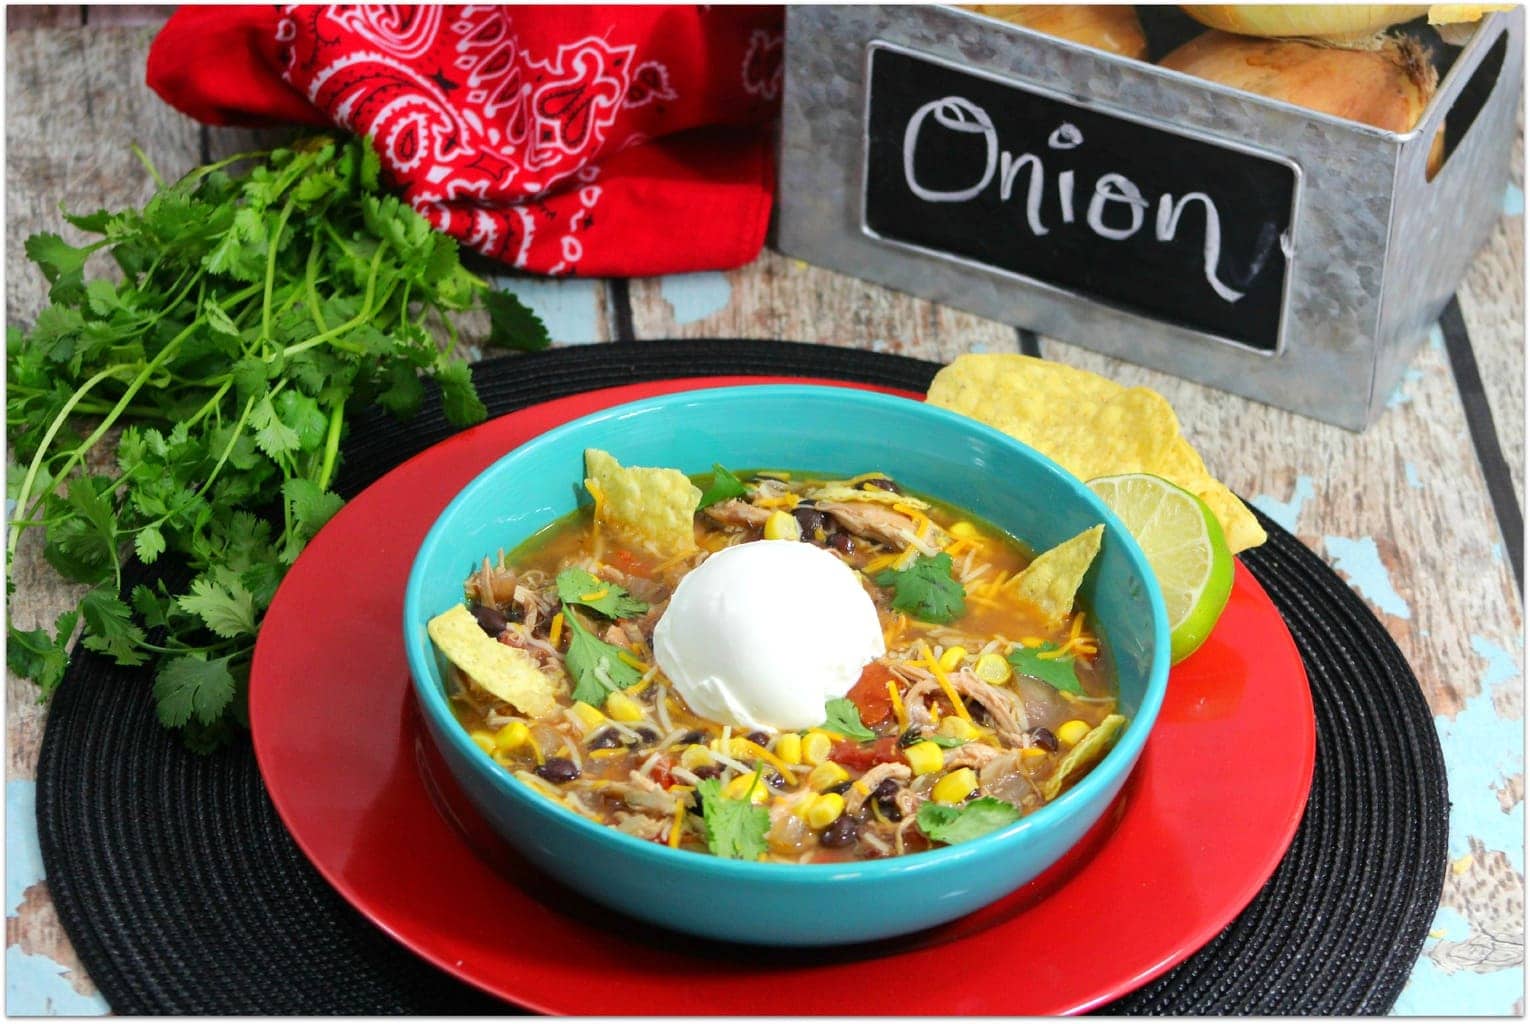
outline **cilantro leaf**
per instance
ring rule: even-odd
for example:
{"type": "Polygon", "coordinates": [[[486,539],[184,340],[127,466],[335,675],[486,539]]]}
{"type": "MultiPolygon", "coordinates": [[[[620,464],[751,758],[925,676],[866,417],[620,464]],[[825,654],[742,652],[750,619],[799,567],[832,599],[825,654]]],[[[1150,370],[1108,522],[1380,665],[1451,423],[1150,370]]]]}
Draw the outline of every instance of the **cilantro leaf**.
{"type": "Polygon", "coordinates": [[[50,298],[57,303],[76,303],[84,291],[83,271],[86,260],[95,247],[80,248],[69,245],[59,235],[52,233],[40,233],[29,237],[23,244],[27,257],[37,264],[51,285],[50,298]]]}
{"type": "Polygon", "coordinates": [[[146,564],[152,564],[165,550],[165,539],[160,529],[154,526],[146,526],[137,533],[134,539],[135,552],[140,561],[146,564]]]}
{"type": "Polygon", "coordinates": [[[244,586],[237,573],[222,567],[214,570],[211,578],[204,576],[193,581],[190,594],[179,597],[176,603],[183,610],[200,618],[211,631],[221,637],[230,639],[245,635],[253,635],[256,630],[253,595],[244,586]]]}
{"type": "Polygon", "coordinates": [[[235,685],[228,658],[208,659],[200,654],[175,657],[165,662],[156,675],[153,689],[159,721],[168,727],[182,727],[194,718],[206,726],[218,720],[233,697],[235,685]]]}
{"type": "Polygon", "coordinates": [[[698,783],[697,792],[701,796],[706,839],[709,850],[715,855],[729,859],[756,860],[768,850],[765,837],[770,827],[769,812],[748,800],[729,799],[722,796],[722,782],[716,778],[707,778],[698,783]]]}
{"type": "Polygon", "coordinates": [[[712,481],[702,496],[698,508],[703,509],[719,502],[746,495],[747,489],[737,476],[718,463],[713,463],[712,481]]]}
{"type": "Polygon", "coordinates": [[[909,568],[903,570],[887,569],[873,578],[876,585],[895,588],[892,609],[906,612],[922,621],[939,624],[949,623],[965,613],[965,591],[962,585],[952,577],[953,562],[949,554],[942,552],[933,556],[920,555],[909,568]]]}
{"type": "Polygon", "coordinates": [[[1059,658],[1041,658],[1040,654],[1058,650],[1058,645],[1049,641],[1036,648],[1022,646],[1015,648],[1006,659],[1017,672],[1041,680],[1061,692],[1083,695],[1084,691],[1077,677],[1074,657],[1070,655],[1059,658]]]}
{"type": "Polygon", "coordinates": [[[615,584],[606,582],[577,567],[569,567],[559,572],[556,578],[556,586],[560,600],[567,604],[574,604],[590,608],[613,619],[626,618],[641,614],[649,609],[648,603],[632,596],[627,590],[615,584]]]}
{"type": "Polygon", "coordinates": [[[919,828],[932,840],[949,844],[969,841],[1018,821],[1021,816],[1019,809],[1012,804],[993,797],[982,797],[960,807],[928,801],[920,807],[916,819],[919,828]]]}
{"type": "Polygon", "coordinates": [[[534,311],[514,295],[508,292],[493,290],[484,294],[483,303],[489,312],[491,324],[489,342],[492,346],[527,351],[545,350],[550,344],[550,336],[546,325],[534,311]]]}
{"type": "Polygon", "coordinates": [[[850,700],[843,697],[826,701],[826,719],[824,728],[851,738],[864,741],[877,739],[877,734],[863,724],[857,706],[850,700]]]}
{"type": "Polygon", "coordinates": [[[565,603],[563,610],[565,626],[570,632],[569,645],[565,655],[565,666],[575,682],[571,699],[600,707],[609,693],[636,684],[641,678],[641,673],[619,657],[620,649],[597,638],[584,625],[565,603]]]}
{"type": "Polygon", "coordinates": [[[291,504],[291,509],[299,532],[306,538],[310,538],[336,514],[343,505],[343,499],[331,491],[323,490],[313,481],[303,478],[292,478],[284,482],[282,489],[284,495],[291,504]]]}
{"type": "Polygon", "coordinates": [[[45,697],[53,692],[62,681],[69,659],[68,646],[79,617],[77,609],[61,613],[55,621],[53,634],[42,628],[23,632],[12,627],[8,629],[7,662],[13,672],[36,681],[45,697]]]}
{"type": "Polygon", "coordinates": [[[443,411],[448,421],[458,427],[469,426],[485,420],[488,411],[473,389],[470,369],[466,363],[459,360],[447,360],[436,368],[434,378],[441,389],[443,411]]]}
{"type": "Polygon", "coordinates": [[[112,656],[119,665],[132,666],[143,664],[148,657],[141,647],[146,637],[142,629],[132,622],[130,608],[102,584],[89,592],[81,600],[79,607],[87,628],[82,641],[87,649],[112,656]]]}

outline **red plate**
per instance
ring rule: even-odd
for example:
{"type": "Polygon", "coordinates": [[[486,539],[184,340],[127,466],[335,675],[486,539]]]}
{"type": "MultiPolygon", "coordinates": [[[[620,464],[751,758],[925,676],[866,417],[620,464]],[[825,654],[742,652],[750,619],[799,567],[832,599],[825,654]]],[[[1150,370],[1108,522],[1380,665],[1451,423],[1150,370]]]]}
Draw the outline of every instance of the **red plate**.
{"type": "Polygon", "coordinates": [[[259,765],[278,813],[315,867],[363,914],[416,953],[464,980],[529,1009],[583,1015],[680,1014],[1037,1015],[1084,1011],[1130,991],[1189,956],[1239,914],[1271,874],[1295,832],[1311,782],[1315,737],[1312,705],[1301,660],[1276,608],[1241,563],[1227,610],[1201,652],[1174,669],[1159,721],[1116,810],[1067,861],[1004,900],[946,927],[872,945],[809,952],[705,943],[620,917],[574,895],[529,867],[489,833],[442,770],[417,720],[400,633],[403,590],[412,559],[431,523],[457,491],[500,455],[559,424],[604,407],[664,392],[786,378],[731,377],[645,383],[598,391],[530,407],[454,436],[392,471],[344,507],[307,547],[279,590],[259,636],[251,678],[251,723],[259,765]]]}

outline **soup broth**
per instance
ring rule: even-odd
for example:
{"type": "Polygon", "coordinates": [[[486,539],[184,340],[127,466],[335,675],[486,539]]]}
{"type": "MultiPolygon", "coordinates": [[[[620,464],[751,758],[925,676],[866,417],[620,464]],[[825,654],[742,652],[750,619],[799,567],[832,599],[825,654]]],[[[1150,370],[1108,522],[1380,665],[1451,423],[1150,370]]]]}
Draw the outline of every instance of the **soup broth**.
{"type": "Polygon", "coordinates": [[[557,712],[533,719],[452,669],[452,706],[460,724],[499,765],[550,799],[607,826],[678,849],[781,862],[832,862],[913,853],[980,834],[1039,808],[1075,782],[1102,753],[1122,723],[1108,658],[1085,609],[1053,621],[1016,595],[1016,582],[1033,557],[1016,538],[931,496],[910,494],[880,474],[839,480],[807,472],[739,472],[744,492],[695,513],[696,553],[665,560],[600,529],[588,506],[555,522],[510,554],[488,559],[464,582],[465,600],[485,634],[526,652],[555,684],[557,712]],[[806,729],[745,731],[695,714],[654,661],[654,630],[679,582],[717,551],[761,539],[818,545],[850,567],[875,606],[887,652],[866,665],[844,701],[828,701],[823,724],[806,729]],[[911,601],[913,572],[936,574],[946,598],[960,591],[960,609],[911,601]],[[600,683],[579,684],[569,663],[597,649],[612,654],[600,683]],[[587,573],[589,592],[570,596],[568,571],[587,573]],[[604,699],[575,699],[582,686],[604,699]],[[804,496],[832,492],[834,501],[804,496]]]}

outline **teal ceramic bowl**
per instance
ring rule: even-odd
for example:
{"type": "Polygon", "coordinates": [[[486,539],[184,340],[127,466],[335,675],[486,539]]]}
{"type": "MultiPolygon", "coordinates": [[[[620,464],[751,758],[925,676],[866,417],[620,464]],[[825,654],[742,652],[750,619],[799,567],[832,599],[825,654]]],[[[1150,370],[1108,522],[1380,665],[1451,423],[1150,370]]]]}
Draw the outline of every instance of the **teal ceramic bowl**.
{"type": "Polygon", "coordinates": [[[954,920],[1011,892],[1045,870],[1080,840],[1111,804],[1135,765],[1161,706],[1169,667],[1169,640],[1164,606],[1140,550],[1118,520],[1081,484],[1039,453],[968,418],[908,399],[853,389],[816,386],[769,385],[681,392],[612,408],[561,426],[505,455],[469,484],[442,512],[416,556],[407,585],[402,629],[423,720],[456,780],[492,827],[536,866],[589,898],[640,919],[709,938],[776,945],[830,945],[889,937],[954,920]],[[965,843],[906,856],[843,864],[793,865],[733,861],[647,842],[590,821],[542,797],[501,769],[472,742],[450,713],[440,664],[426,633],[426,621],[462,598],[462,582],[488,551],[507,549],[576,506],[585,447],[605,448],[625,464],[677,467],[688,473],[707,472],[714,462],[740,467],[785,467],[850,475],[877,468],[912,489],[937,496],[1003,527],[1039,552],[1100,521],[1106,524],[1102,549],[1082,588],[1118,672],[1122,706],[1131,719],[1114,749],[1087,776],[1055,801],[1002,830],[965,843]]]}

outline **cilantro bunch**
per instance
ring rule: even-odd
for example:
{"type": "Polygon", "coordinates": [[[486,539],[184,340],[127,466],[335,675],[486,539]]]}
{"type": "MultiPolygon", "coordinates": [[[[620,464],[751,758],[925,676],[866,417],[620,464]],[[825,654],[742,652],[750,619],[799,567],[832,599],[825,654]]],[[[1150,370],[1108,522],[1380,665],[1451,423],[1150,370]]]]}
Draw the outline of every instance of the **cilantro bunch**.
{"type": "Polygon", "coordinates": [[[170,185],[145,161],[159,188],[143,209],[64,217],[70,224],[100,240],[74,247],[55,234],[32,235],[25,250],[50,282],[49,303],[29,331],[10,327],[7,340],[8,495],[14,502],[6,549],[11,565],[25,531],[42,530],[44,559],[64,578],[91,588],[47,630],[9,630],[8,663],[48,694],[62,681],[72,634],[83,623],[83,645],[126,666],[154,664],[158,716],[166,726],[184,728],[193,747],[211,747],[243,718],[243,693],[256,631],[282,577],[305,544],[343,503],[331,488],[349,415],[371,403],[408,418],[427,396],[422,377],[436,381],[446,418],[462,426],[485,418],[466,363],[448,353],[459,337],[451,315],[485,306],[491,317],[490,345],[544,348],[546,328],[512,296],[495,292],[460,264],[456,243],[380,186],[378,160],[368,140],[318,138],[197,168],[170,185]],[[124,593],[124,568],[131,557],[167,572],[124,593]],[[97,252],[108,254],[121,280],[85,276],[86,259],[97,252]],[[87,457],[119,430],[114,466],[104,471],[87,457]]]}

